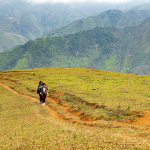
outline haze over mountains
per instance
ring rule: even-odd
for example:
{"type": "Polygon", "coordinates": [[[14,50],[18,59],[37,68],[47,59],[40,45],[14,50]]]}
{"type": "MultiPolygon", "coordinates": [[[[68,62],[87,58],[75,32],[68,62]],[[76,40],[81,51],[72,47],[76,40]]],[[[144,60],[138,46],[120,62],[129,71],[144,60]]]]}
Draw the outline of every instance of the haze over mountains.
{"type": "Polygon", "coordinates": [[[109,70],[121,72],[128,72],[142,74],[150,74],[150,62],[149,64],[150,52],[149,46],[150,40],[150,29],[149,25],[150,21],[150,10],[148,4],[143,4],[139,6],[135,6],[141,1],[136,1],[136,3],[126,3],[123,8],[123,4],[113,4],[114,8],[117,7],[123,10],[131,5],[131,10],[122,11],[117,9],[104,11],[98,15],[94,14],[88,18],[84,18],[97,11],[101,11],[111,6],[108,5],[101,10],[97,9],[106,5],[99,4],[99,6],[94,3],[89,7],[89,3],[87,3],[83,6],[78,3],[58,4],[36,4],[26,3],[23,7],[24,1],[16,1],[16,3],[11,3],[13,0],[3,1],[0,5],[1,9],[0,10],[0,35],[0,51],[3,51],[11,47],[27,42],[25,45],[18,46],[0,54],[0,70],[8,70],[47,67],[74,67],[95,68],[105,70],[109,70]],[[45,35],[48,35],[41,39],[39,38],[45,35]]]}
{"type": "MultiPolygon", "coordinates": [[[[43,4],[30,3],[24,0],[1,0],[0,3],[0,52],[2,52],[11,48],[15,46],[20,45],[25,43],[29,40],[33,40],[39,38],[40,38],[48,34],[51,30],[66,26],[76,20],[85,18],[90,16],[94,14],[100,15],[99,14],[110,9],[116,9],[125,10],[137,5],[147,2],[148,2],[148,0],[142,1],[131,1],[127,3],[123,3],[118,4],[114,3],[96,3],[91,2],[79,3],[65,3],[67,4],[61,3],[41,3],[43,4]]],[[[139,20],[143,21],[142,19],[139,20]]]]}
{"type": "Polygon", "coordinates": [[[69,4],[57,3],[52,4],[50,3],[46,3],[38,4],[28,3],[22,0],[7,0],[3,1],[1,0],[0,3],[0,52],[4,51],[17,45],[23,44],[29,40],[32,40],[43,37],[45,35],[53,29],[59,28],[67,25],[76,20],[87,17],[93,14],[94,13],[100,13],[111,8],[115,7],[115,4],[103,4],[103,5],[99,3],[67,3],[69,4]]]}

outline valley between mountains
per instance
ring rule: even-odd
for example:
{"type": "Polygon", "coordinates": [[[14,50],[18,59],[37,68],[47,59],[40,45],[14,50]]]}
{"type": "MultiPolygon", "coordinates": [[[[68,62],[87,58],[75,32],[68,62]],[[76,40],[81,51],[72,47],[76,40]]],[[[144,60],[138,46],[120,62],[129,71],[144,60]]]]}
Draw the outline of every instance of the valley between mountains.
{"type": "Polygon", "coordinates": [[[149,46],[150,40],[150,30],[149,26],[150,18],[150,9],[148,0],[142,1],[135,1],[133,0],[129,2],[120,4],[100,3],[72,3],[62,4],[64,3],[56,4],[46,3],[38,4],[27,2],[20,0],[15,1],[13,0],[8,0],[4,1],[1,1],[0,6],[0,57],[0,71],[9,70],[50,67],[70,67],[91,68],[120,72],[124,72],[136,74],[150,74],[149,60],[150,50],[149,46]]]}

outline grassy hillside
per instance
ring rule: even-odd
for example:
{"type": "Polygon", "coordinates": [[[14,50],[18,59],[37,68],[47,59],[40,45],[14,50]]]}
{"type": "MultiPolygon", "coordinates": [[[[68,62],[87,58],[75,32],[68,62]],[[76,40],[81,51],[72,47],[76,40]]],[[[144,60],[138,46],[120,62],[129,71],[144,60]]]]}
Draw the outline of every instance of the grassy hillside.
{"type": "MultiPolygon", "coordinates": [[[[0,116],[1,135],[0,133],[1,142],[0,149],[35,149],[67,149],[69,150],[76,149],[143,149],[147,150],[150,148],[149,141],[149,126],[135,126],[127,124],[117,123],[113,121],[108,121],[100,120],[97,122],[97,126],[92,127],[81,124],[76,125],[76,124],[65,122],[53,117],[52,111],[48,110],[37,102],[33,101],[33,99],[22,95],[17,95],[7,89],[1,85],[0,96],[0,116]]],[[[148,86],[150,80],[149,76],[142,76],[100,71],[96,70],[73,68],[45,68],[41,69],[1,72],[0,73],[0,82],[25,95],[33,96],[38,98],[36,91],[37,85],[39,80],[42,80],[47,83],[49,89],[58,90],[62,92],[68,92],[77,96],[80,96],[88,101],[93,102],[103,103],[110,108],[113,106],[114,108],[120,103],[121,108],[131,107],[132,110],[140,109],[141,110],[147,109],[149,101],[148,92],[149,91],[148,86]],[[95,87],[97,91],[92,90],[95,87]],[[110,103],[114,103],[111,107],[110,103]]],[[[94,107],[91,112],[92,112],[96,110],[94,107]]],[[[47,103],[49,101],[47,97],[47,103]]],[[[100,109],[101,113],[102,109],[100,109]]]]}
{"type": "Polygon", "coordinates": [[[149,90],[150,77],[145,75],[133,75],[125,73],[119,73],[108,71],[102,71],[94,69],[69,68],[68,68],[58,68],[47,68],[35,69],[16,71],[9,71],[1,72],[2,77],[1,78],[1,83],[3,83],[18,91],[21,87],[22,89],[19,93],[25,94],[33,96],[36,92],[38,81],[42,80],[48,84],[50,90],[56,90],[63,93],[67,93],[75,95],[76,97],[80,97],[88,102],[93,103],[98,103],[99,105],[104,104],[108,110],[112,109],[113,110],[117,109],[119,104],[122,109],[126,109],[129,105],[131,111],[141,111],[149,109],[149,100],[150,100],[148,92],[149,90]],[[10,84],[13,83],[15,84],[10,84]]]}
{"type": "Polygon", "coordinates": [[[46,37],[53,37],[64,36],[70,34],[79,33],[77,32],[83,31],[90,30],[96,27],[114,27],[119,29],[134,26],[139,24],[146,19],[150,17],[150,9],[148,10],[132,10],[125,12],[123,12],[119,10],[109,10],[100,14],[96,16],[92,16],[85,19],[78,20],[74,22],[67,26],[57,29],[52,30],[46,37]]]}

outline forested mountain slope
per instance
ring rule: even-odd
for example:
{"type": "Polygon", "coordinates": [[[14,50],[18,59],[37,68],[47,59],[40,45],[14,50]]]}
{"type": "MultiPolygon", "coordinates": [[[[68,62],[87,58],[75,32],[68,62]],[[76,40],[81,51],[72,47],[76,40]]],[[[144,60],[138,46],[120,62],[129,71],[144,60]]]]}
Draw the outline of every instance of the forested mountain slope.
{"type": "Polygon", "coordinates": [[[95,68],[104,70],[121,71],[135,73],[144,74],[144,72],[149,75],[150,71],[150,61],[149,63],[150,53],[150,18],[149,18],[139,25],[123,31],[118,29],[109,27],[105,28],[96,28],[92,30],[85,31],[71,35],[68,35],[64,37],[45,38],[27,42],[25,45],[19,46],[9,51],[0,54],[0,59],[2,60],[0,66],[0,70],[19,69],[31,68],[50,67],[72,67],[95,68]]]}
{"type": "Polygon", "coordinates": [[[111,44],[114,45],[113,41],[117,40],[111,32],[116,32],[116,30],[111,28],[105,29],[99,28],[95,28],[94,30],[82,32],[73,35],[69,35],[65,37],[51,38],[47,38],[39,39],[35,41],[30,41],[23,45],[6,52],[0,54],[0,60],[1,58],[2,62],[0,65],[0,70],[12,69],[31,68],[39,67],[58,66],[77,66],[86,67],[91,66],[93,65],[91,61],[93,59],[101,52],[104,53],[109,53],[109,48],[111,44]],[[110,44],[107,46],[108,42],[110,44]],[[95,57],[92,56],[95,55],[95,57]]]}

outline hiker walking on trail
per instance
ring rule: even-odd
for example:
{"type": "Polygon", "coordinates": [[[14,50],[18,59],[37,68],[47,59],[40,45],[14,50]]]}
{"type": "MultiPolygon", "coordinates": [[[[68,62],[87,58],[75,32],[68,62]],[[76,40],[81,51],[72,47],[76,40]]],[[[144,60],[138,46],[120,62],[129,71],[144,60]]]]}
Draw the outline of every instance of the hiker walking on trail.
{"type": "Polygon", "coordinates": [[[44,82],[40,81],[38,86],[37,93],[38,94],[39,94],[40,99],[40,103],[42,103],[42,92],[41,91],[43,83],[44,82]]]}
{"type": "Polygon", "coordinates": [[[43,104],[41,105],[45,105],[45,102],[46,96],[48,92],[47,93],[48,89],[47,87],[44,82],[43,85],[41,89],[42,94],[42,98],[43,104]]]}

